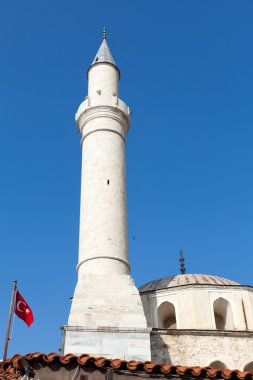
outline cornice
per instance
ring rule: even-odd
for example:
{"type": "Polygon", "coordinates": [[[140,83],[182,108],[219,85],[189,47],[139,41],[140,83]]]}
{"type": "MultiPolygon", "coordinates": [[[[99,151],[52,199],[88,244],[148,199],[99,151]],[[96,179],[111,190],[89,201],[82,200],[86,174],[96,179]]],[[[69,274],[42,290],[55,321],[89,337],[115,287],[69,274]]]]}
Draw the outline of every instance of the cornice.
{"type": "Polygon", "coordinates": [[[77,120],[77,122],[80,133],[83,133],[83,129],[86,124],[91,120],[98,118],[110,118],[120,123],[123,128],[124,128],[126,134],[128,130],[130,125],[130,123],[129,116],[124,113],[121,109],[114,107],[110,106],[106,106],[102,105],[104,106],[100,106],[88,107],[90,108],[84,110],[80,115],[77,120]]]}
{"type": "Polygon", "coordinates": [[[213,330],[181,329],[168,329],[152,328],[151,336],[152,335],[182,335],[203,336],[212,336],[233,337],[246,337],[253,338],[253,331],[247,331],[225,330],[224,331],[218,330],[213,330]]]}
{"type": "Polygon", "coordinates": [[[92,256],[87,258],[83,260],[78,263],[76,269],[78,273],[79,268],[86,262],[91,260],[102,259],[109,259],[119,261],[126,265],[130,273],[130,269],[131,270],[128,260],[122,258],[118,256],[104,255],[98,255],[96,256],[92,256]]]}
{"type": "Polygon", "coordinates": [[[183,285],[180,285],[163,288],[151,290],[141,291],[139,290],[141,295],[153,295],[162,294],[167,292],[179,290],[178,291],[189,289],[195,289],[200,288],[205,289],[209,288],[210,289],[227,289],[232,290],[243,291],[247,290],[252,292],[253,291],[253,287],[252,286],[244,285],[233,285],[203,284],[187,284],[183,285]]]}
{"type": "Polygon", "coordinates": [[[125,144],[126,144],[126,140],[124,136],[119,132],[115,130],[106,128],[96,128],[96,129],[85,134],[81,139],[80,145],[82,146],[84,140],[90,135],[96,132],[103,131],[105,131],[117,134],[118,135],[123,139],[124,143],[125,144]]]}

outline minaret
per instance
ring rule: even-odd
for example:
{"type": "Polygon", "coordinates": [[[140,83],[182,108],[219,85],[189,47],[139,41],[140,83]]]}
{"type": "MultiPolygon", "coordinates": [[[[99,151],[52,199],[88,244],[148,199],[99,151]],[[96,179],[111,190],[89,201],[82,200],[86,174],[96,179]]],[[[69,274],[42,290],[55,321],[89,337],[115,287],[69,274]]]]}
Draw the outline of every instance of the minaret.
{"type": "Polygon", "coordinates": [[[127,226],[125,157],[126,135],[128,131],[130,122],[130,109],[119,97],[118,85],[120,74],[106,42],[106,34],[104,29],[102,43],[87,73],[88,81],[88,95],[81,104],[76,114],[76,121],[81,135],[82,159],[81,204],[80,209],[79,258],[77,268],[78,278],[67,326],[63,326],[63,338],[62,353],[86,354],[131,360],[150,360],[150,330],[147,325],[139,293],[129,273],[127,226]]]}

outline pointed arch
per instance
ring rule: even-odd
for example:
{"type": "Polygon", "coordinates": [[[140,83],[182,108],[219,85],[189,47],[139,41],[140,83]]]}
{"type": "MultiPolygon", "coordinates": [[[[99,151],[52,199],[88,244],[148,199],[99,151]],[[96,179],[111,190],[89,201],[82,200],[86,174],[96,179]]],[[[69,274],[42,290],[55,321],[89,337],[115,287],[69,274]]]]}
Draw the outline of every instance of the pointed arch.
{"type": "Polygon", "coordinates": [[[176,329],[177,327],[177,323],[175,307],[173,304],[174,303],[169,302],[165,301],[167,302],[163,302],[158,308],[158,328],[176,329]]]}
{"type": "Polygon", "coordinates": [[[223,369],[228,367],[222,362],[217,360],[218,361],[213,361],[212,364],[211,362],[209,366],[215,369],[223,369]]]}
{"type": "Polygon", "coordinates": [[[252,372],[253,370],[253,361],[251,362],[249,362],[249,363],[245,365],[244,370],[244,371],[248,372],[252,372]]]}
{"type": "Polygon", "coordinates": [[[234,329],[234,325],[232,311],[231,305],[227,300],[222,297],[220,297],[214,301],[213,306],[214,316],[216,329],[219,330],[232,330],[234,329]]]}

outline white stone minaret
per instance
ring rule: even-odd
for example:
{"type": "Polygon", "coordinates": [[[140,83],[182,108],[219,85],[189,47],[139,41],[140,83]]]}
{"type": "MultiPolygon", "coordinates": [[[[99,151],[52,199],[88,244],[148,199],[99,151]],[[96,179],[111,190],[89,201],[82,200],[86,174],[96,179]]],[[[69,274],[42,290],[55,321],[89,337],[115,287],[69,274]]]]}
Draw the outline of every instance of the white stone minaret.
{"type": "Polygon", "coordinates": [[[126,135],[129,127],[130,119],[130,109],[119,97],[118,85],[120,73],[113,59],[107,44],[104,30],[102,43],[92,64],[88,71],[88,95],[81,104],[76,115],[76,119],[81,136],[82,154],[82,174],[79,243],[79,258],[77,268],[78,280],[73,299],[67,327],[63,326],[63,342],[62,353],[86,354],[131,360],[150,360],[150,330],[147,325],[139,293],[129,273],[127,226],[125,156],[126,135]]]}

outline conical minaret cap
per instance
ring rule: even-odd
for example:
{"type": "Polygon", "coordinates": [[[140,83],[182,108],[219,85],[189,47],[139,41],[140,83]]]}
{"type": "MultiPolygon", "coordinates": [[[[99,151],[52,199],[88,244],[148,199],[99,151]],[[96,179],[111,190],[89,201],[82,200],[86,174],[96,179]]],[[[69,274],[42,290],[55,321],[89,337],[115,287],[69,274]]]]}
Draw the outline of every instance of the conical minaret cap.
{"type": "Polygon", "coordinates": [[[112,64],[116,66],[116,64],[113,58],[107,43],[105,38],[104,37],[101,45],[92,63],[93,66],[96,63],[107,62],[112,64]]]}
{"type": "Polygon", "coordinates": [[[97,53],[90,67],[91,67],[96,64],[101,63],[108,63],[113,65],[119,72],[119,70],[114,60],[110,50],[107,43],[106,38],[106,30],[104,27],[103,32],[103,40],[97,53]]]}

